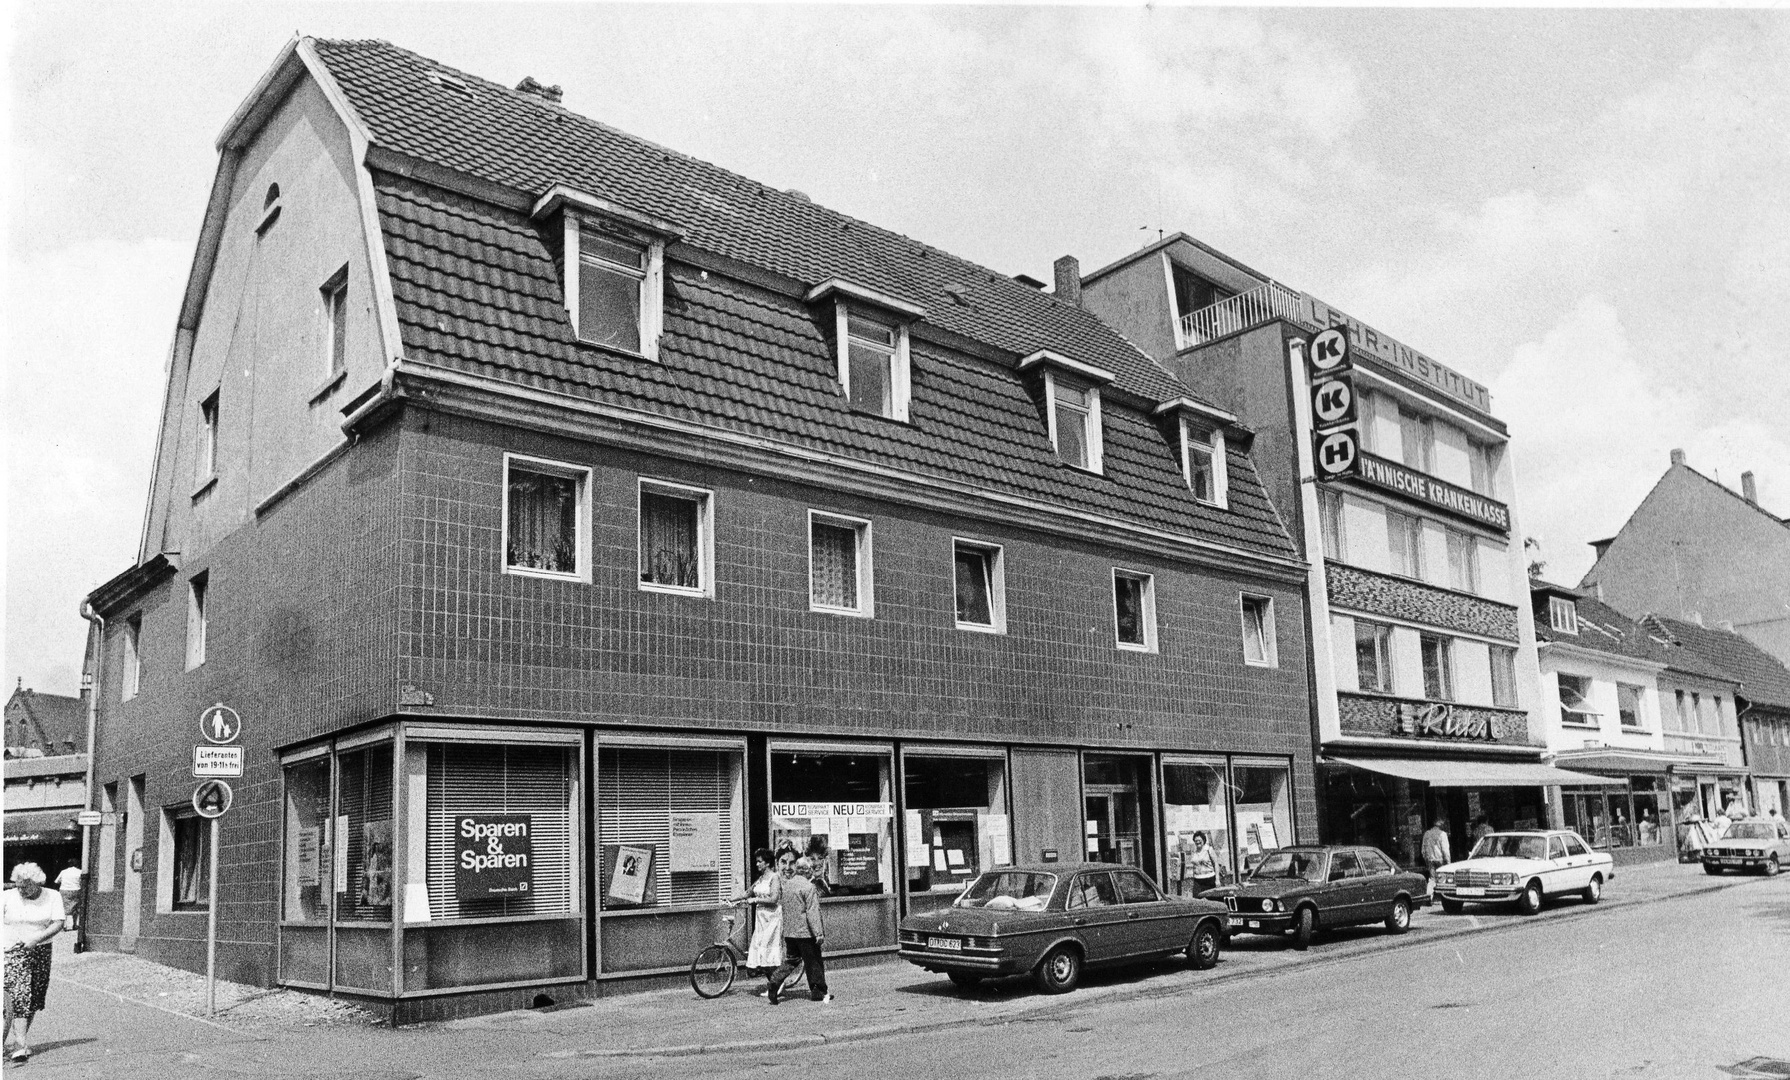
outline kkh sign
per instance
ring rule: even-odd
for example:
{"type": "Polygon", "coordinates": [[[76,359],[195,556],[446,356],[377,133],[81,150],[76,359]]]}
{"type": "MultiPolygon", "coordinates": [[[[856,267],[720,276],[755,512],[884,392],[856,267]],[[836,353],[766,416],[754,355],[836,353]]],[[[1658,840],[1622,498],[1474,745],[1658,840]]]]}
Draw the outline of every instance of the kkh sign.
{"type": "Polygon", "coordinates": [[[1468,717],[1457,714],[1453,706],[1445,703],[1415,704],[1402,702],[1399,706],[1399,731],[1404,734],[1422,737],[1433,736],[1474,740],[1495,741],[1496,737],[1488,717],[1468,717]]]}
{"type": "Polygon", "coordinates": [[[461,815],[455,818],[454,850],[457,897],[463,901],[527,895],[532,891],[533,856],[532,845],[532,815],[525,813],[461,815]]]}

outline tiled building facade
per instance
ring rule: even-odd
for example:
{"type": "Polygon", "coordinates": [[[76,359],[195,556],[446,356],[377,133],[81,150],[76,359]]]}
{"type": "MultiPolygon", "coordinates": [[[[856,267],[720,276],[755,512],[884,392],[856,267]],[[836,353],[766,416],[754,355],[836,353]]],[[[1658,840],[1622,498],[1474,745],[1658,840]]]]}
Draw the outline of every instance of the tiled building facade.
{"type": "Polygon", "coordinates": [[[242,715],[246,768],[220,832],[221,973],[242,981],[336,990],[391,1002],[398,1018],[446,1015],[680,970],[713,933],[715,904],[748,883],[751,850],[788,839],[816,858],[828,885],[829,952],[884,951],[902,914],[947,902],[976,870],[1013,861],[1100,859],[1140,865],[1178,891],[1183,847],[1204,831],[1236,869],[1266,849],[1316,837],[1303,560],[1254,464],[1253,434],[1079,307],[936,250],[583,120],[539,90],[510,90],[380,43],[296,41],[219,140],[225,157],[179,328],[140,563],[90,598],[102,619],[94,942],[190,967],[202,963],[208,857],[187,767],[201,711],[222,702],[242,715]]]}

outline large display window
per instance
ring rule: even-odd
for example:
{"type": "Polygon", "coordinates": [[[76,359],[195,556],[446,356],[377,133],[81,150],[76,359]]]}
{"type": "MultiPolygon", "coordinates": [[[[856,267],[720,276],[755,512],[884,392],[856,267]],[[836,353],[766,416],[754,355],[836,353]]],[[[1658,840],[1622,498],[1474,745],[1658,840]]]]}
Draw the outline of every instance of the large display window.
{"type": "Polygon", "coordinates": [[[1222,758],[1207,759],[1163,757],[1162,776],[1164,811],[1164,837],[1167,861],[1163,882],[1166,891],[1176,896],[1195,896],[1199,885],[1215,874],[1218,885],[1236,880],[1226,764],[1222,758]]]}
{"type": "Polygon", "coordinates": [[[1233,824],[1237,849],[1245,871],[1254,867],[1268,852],[1295,842],[1292,829],[1290,791],[1290,771],[1287,765],[1279,763],[1234,761],[1232,767],[1234,790],[1233,824]]]}
{"type": "Polygon", "coordinates": [[[886,745],[837,743],[770,743],[768,748],[771,803],[770,835],[774,848],[788,844],[812,864],[811,876],[829,908],[826,913],[829,951],[884,946],[895,937],[892,754],[886,745]]]}
{"type": "Polygon", "coordinates": [[[1003,751],[926,749],[909,751],[903,754],[903,801],[902,855],[910,914],[948,905],[981,872],[1012,863],[1011,825],[1007,807],[1007,769],[1003,751]]]}
{"type": "Polygon", "coordinates": [[[1627,790],[1612,788],[1563,789],[1561,795],[1563,820],[1566,827],[1575,831],[1595,848],[1658,847],[1669,842],[1670,830],[1664,823],[1670,822],[1669,798],[1663,777],[1639,776],[1629,778],[1627,790]]]}

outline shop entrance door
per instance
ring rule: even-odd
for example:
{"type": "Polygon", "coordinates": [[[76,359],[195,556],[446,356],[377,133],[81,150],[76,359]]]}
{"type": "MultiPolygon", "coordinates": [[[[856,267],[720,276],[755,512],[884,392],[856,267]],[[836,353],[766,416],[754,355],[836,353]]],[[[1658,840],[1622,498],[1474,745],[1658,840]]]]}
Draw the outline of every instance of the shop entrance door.
{"type": "Polygon", "coordinates": [[[1141,868],[1141,832],[1138,821],[1138,794],[1135,788],[1089,784],[1086,789],[1084,827],[1086,831],[1087,859],[1141,868]]]}

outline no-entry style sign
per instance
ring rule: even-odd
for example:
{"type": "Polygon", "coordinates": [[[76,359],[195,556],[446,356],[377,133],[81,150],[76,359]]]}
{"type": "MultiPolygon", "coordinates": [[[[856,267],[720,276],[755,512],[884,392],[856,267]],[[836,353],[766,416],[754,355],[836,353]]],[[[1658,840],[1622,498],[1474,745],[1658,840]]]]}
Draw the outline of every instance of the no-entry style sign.
{"type": "Polygon", "coordinates": [[[221,818],[230,808],[233,801],[233,791],[227,783],[218,779],[207,779],[197,785],[192,796],[192,805],[199,816],[210,819],[221,818]]]}
{"type": "Polygon", "coordinates": [[[235,742],[241,733],[242,723],[239,713],[220,702],[204,710],[200,715],[199,722],[201,734],[208,742],[218,745],[226,745],[235,742]]]}

